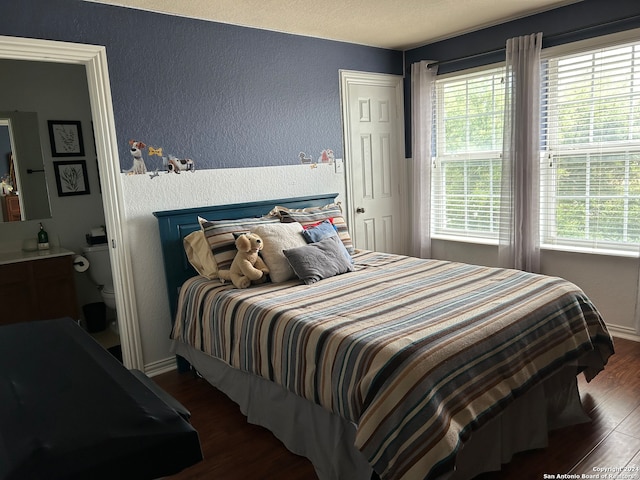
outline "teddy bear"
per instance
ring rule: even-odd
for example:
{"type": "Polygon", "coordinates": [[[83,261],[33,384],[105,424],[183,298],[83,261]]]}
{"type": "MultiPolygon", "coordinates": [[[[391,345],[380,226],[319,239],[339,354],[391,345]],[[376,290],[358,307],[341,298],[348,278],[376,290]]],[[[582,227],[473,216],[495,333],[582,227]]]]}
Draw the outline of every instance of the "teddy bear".
{"type": "Polygon", "coordinates": [[[229,270],[219,270],[218,274],[221,281],[230,280],[236,288],[242,289],[247,288],[252,284],[262,283],[266,281],[269,270],[263,260],[259,257],[258,253],[263,247],[263,242],[260,236],[252,233],[246,233],[238,236],[235,242],[236,248],[238,250],[229,270]]]}

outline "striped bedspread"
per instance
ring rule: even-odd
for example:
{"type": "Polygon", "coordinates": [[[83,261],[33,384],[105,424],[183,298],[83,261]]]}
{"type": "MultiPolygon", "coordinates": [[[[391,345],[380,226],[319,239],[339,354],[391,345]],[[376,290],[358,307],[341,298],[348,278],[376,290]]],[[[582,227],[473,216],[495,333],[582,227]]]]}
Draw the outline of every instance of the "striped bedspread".
{"type": "Polygon", "coordinates": [[[183,341],[239,369],[263,376],[357,424],[356,445],[382,479],[420,479],[436,477],[452,469],[457,451],[472,431],[504,409],[512,400],[564,364],[591,350],[602,364],[584,371],[588,379],[596,375],[613,351],[612,341],[597,310],[578,287],[564,280],[517,271],[362,251],[354,257],[356,271],[305,286],[299,282],[267,284],[240,290],[198,277],[188,280],[182,288],[172,338],[183,341]]]}

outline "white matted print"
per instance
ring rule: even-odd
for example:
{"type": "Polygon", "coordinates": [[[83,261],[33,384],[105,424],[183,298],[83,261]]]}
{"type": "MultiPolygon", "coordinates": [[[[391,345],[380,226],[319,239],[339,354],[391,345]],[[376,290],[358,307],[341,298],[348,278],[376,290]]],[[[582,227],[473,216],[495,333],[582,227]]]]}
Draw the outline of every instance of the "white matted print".
{"type": "Polygon", "coordinates": [[[77,160],[75,161],[61,161],[53,162],[57,188],[59,196],[86,195],[90,193],[86,164],[86,160],[77,160]]]}
{"type": "Polygon", "coordinates": [[[49,120],[48,124],[52,156],[55,157],[63,157],[84,156],[84,149],[81,125],[81,121],[67,121],[49,120]]]}

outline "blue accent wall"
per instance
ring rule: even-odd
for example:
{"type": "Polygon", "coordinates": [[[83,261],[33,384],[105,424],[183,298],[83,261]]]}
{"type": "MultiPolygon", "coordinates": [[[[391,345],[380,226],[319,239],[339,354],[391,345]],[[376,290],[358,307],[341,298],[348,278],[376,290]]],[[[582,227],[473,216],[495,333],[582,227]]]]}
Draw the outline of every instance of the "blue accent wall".
{"type": "MultiPolygon", "coordinates": [[[[339,69],[402,74],[403,60],[402,52],[210,22],[74,0],[21,0],[0,2],[0,35],[6,35],[93,44],[106,46],[121,166],[124,170],[132,165],[127,142],[131,139],[140,140],[177,157],[194,159],[197,169],[283,165],[297,163],[300,150],[316,158],[324,148],[331,148],[337,158],[344,156],[339,89],[339,69]]],[[[147,168],[154,169],[161,165],[160,157],[146,157],[147,168]]]]}
{"type": "MultiPolygon", "coordinates": [[[[405,103],[405,125],[411,125],[410,70],[411,64],[423,60],[443,62],[438,69],[438,75],[503,61],[505,60],[504,48],[508,38],[539,32],[543,32],[543,48],[550,47],[640,27],[640,0],[584,0],[580,2],[492,27],[484,29],[410,50],[406,52],[405,103]],[[485,52],[493,52],[486,56],[485,52]]],[[[411,129],[407,128],[405,133],[406,143],[405,151],[407,156],[411,156],[411,129]]]]}

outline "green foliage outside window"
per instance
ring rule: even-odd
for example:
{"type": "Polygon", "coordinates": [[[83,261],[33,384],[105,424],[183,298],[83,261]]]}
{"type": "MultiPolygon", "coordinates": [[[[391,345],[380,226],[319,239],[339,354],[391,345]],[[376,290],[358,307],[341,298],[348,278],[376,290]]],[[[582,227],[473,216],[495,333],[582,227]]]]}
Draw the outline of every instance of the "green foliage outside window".
{"type": "MultiPolygon", "coordinates": [[[[640,241],[640,44],[638,44],[544,61],[541,97],[541,231],[544,241],[577,245],[637,245],[640,241]]],[[[499,225],[501,161],[504,103],[504,68],[493,68],[484,71],[438,80],[436,89],[435,162],[433,177],[434,233],[466,235],[496,239],[499,225]]]]}
{"type": "Polygon", "coordinates": [[[440,101],[436,148],[438,168],[434,175],[438,198],[433,202],[439,206],[436,229],[447,233],[458,232],[473,236],[496,236],[499,224],[497,214],[499,210],[501,161],[499,153],[502,148],[502,138],[504,102],[504,90],[502,68],[488,73],[483,73],[441,83],[438,97],[440,101]]]}
{"type": "Polygon", "coordinates": [[[640,243],[640,154],[623,154],[591,155],[556,158],[556,169],[557,181],[555,210],[557,215],[557,236],[561,238],[621,243],[640,243]]]}

